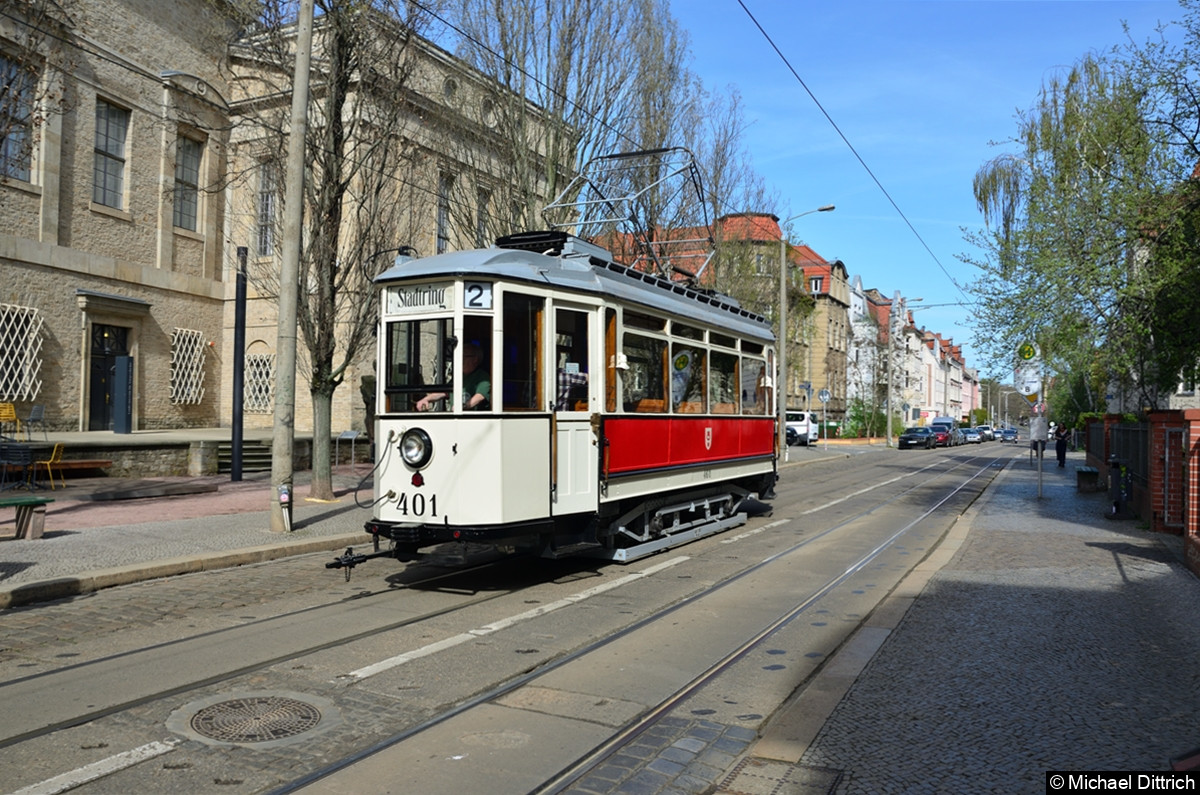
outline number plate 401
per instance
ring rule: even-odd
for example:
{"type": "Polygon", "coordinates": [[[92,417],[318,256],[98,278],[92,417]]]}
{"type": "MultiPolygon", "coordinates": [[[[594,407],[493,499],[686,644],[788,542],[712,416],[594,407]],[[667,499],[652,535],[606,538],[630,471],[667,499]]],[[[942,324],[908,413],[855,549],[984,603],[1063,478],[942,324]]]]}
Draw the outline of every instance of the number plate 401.
{"type": "Polygon", "coordinates": [[[411,494],[401,493],[396,498],[395,511],[400,515],[418,518],[431,518],[439,516],[436,506],[437,499],[435,494],[427,495],[420,493],[411,494]]]}

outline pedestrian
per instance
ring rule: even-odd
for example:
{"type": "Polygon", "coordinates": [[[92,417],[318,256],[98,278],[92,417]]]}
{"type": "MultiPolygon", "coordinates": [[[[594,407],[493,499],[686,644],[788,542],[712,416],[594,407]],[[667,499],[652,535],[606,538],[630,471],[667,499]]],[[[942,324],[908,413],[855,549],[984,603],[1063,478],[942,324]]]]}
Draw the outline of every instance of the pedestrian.
{"type": "Polygon", "coordinates": [[[1064,425],[1060,424],[1055,429],[1054,437],[1056,444],[1056,454],[1059,468],[1065,468],[1065,464],[1068,440],[1070,433],[1064,425]]]}

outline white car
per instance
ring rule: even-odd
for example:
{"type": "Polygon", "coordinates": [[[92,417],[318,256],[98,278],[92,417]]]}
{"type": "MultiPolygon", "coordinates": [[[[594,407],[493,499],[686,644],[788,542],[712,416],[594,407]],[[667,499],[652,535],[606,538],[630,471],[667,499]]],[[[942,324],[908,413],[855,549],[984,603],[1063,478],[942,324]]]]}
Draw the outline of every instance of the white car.
{"type": "Polygon", "coordinates": [[[991,425],[985,424],[976,426],[976,428],[981,437],[981,441],[994,441],[997,437],[996,432],[991,425]]]}
{"type": "Polygon", "coordinates": [[[804,445],[816,444],[819,440],[819,421],[815,412],[804,412],[788,411],[785,416],[787,430],[794,431],[799,444],[804,445]]]}

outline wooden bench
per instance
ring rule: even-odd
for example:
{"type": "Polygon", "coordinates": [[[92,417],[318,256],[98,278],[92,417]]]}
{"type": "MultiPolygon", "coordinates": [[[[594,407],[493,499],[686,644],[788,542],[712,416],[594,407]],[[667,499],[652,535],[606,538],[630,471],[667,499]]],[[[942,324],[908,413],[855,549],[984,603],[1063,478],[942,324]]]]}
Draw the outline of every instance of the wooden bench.
{"type": "Polygon", "coordinates": [[[52,465],[55,469],[72,470],[103,469],[110,467],[112,464],[112,460],[96,459],[78,459],[72,460],[68,459],[64,459],[52,465]]]}
{"type": "Polygon", "coordinates": [[[1099,479],[1099,473],[1097,468],[1089,466],[1076,467],[1077,485],[1077,491],[1097,491],[1101,490],[1099,479]]]}
{"type": "Polygon", "coordinates": [[[41,538],[43,534],[46,505],[55,500],[51,498],[28,495],[0,498],[0,507],[16,507],[16,539],[26,538],[33,539],[41,538]]]}

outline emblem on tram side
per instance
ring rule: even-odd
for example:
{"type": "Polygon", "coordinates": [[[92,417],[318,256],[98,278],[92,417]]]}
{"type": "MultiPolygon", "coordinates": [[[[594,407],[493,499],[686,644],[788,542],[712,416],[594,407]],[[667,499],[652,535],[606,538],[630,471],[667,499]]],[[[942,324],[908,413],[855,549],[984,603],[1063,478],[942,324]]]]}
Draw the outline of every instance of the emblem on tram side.
{"type": "Polygon", "coordinates": [[[705,427],[705,444],[706,450],[711,450],[712,438],[712,427],[705,427]]]}

